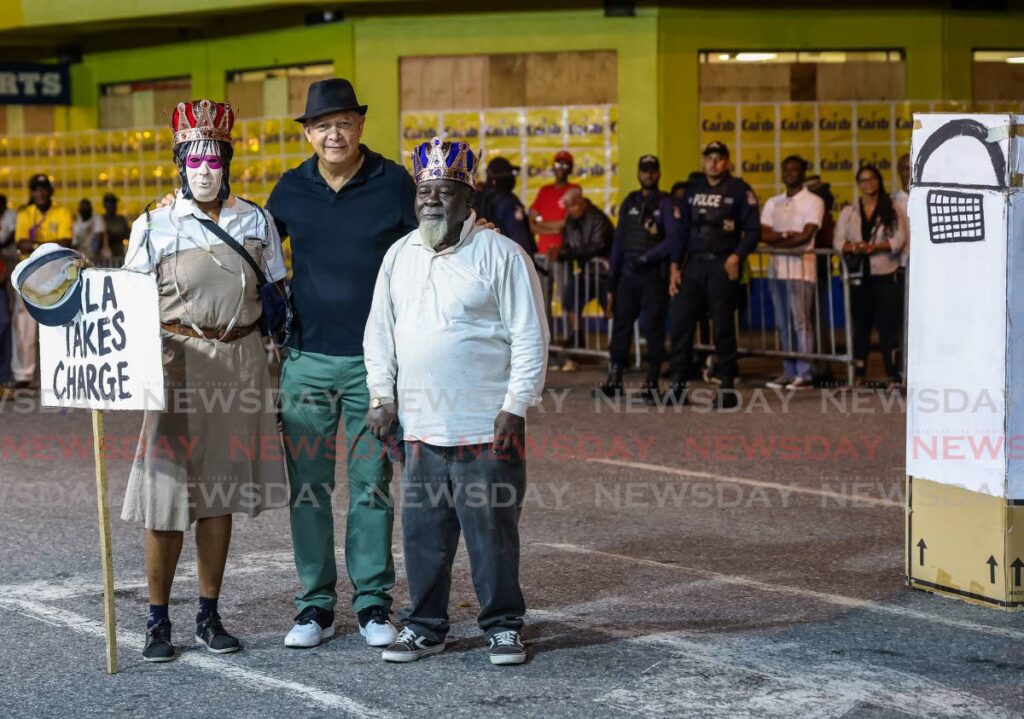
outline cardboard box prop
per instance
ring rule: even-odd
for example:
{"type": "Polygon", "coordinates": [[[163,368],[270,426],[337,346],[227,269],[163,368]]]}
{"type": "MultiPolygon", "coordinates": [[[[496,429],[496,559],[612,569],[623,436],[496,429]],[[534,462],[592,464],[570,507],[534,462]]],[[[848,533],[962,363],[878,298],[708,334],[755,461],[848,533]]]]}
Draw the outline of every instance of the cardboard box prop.
{"type": "Polygon", "coordinates": [[[1017,135],[1020,117],[1012,115],[915,114],[912,142],[913,179],[908,209],[911,233],[908,349],[907,492],[907,578],[909,585],[983,604],[1016,609],[1024,605],[1020,568],[1024,567],[1024,543],[1016,537],[1024,532],[1024,489],[1024,251],[1024,192],[1021,188],[1022,144],[1017,135]]]}

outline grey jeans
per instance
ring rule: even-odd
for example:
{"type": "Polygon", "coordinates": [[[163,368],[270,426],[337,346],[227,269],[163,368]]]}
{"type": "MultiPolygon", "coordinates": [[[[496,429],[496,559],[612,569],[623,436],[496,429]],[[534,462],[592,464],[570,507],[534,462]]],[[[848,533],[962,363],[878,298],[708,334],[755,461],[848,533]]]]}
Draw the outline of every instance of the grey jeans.
{"type": "Polygon", "coordinates": [[[519,581],[519,541],[518,526],[526,480],[525,461],[517,451],[499,456],[492,451],[490,444],[444,447],[406,441],[406,460],[402,482],[403,543],[411,606],[400,614],[404,624],[435,641],[443,641],[450,628],[448,609],[452,567],[460,536],[464,532],[475,590],[480,606],[478,625],[485,635],[522,627],[526,607],[519,581]]]}

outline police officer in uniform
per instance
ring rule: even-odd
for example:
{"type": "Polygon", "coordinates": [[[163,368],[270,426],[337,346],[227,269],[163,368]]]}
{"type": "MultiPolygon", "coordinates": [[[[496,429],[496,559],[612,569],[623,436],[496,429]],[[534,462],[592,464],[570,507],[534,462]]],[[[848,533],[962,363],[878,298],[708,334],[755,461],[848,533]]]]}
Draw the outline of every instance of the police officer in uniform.
{"type": "Polygon", "coordinates": [[[729,173],[729,150],[723,143],[715,141],[708,144],[703,153],[703,176],[690,183],[682,209],[678,241],[672,247],[669,292],[671,297],[670,326],[672,342],[670,361],[671,400],[685,402],[687,373],[691,360],[696,322],[706,306],[714,326],[714,342],[721,382],[719,407],[734,407],[737,399],[733,389],[738,370],[734,314],[736,306],[736,288],[743,262],[761,239],[757,197],[748,184],[729,173]]]}
{"type": "Polygon", "coordinates": [[[537,245],[529,225],[528,216],[523,204],[514,193],[518,169],[503,157],[495,157],[488,163],[486,172],[487,176],[483,190],[477,195],[476,212],[479,218],[484,218],[496,226],[497,231],[519,244],[532,259],[537,252],[537,245]]]}
{"type": "Polygon", "coordinates": [[[634,322],[639,318],[641,329],[647,341],[647,374],[642,390],[649,399],[657,392],[660,370],[665,354],[665,323],[667,308],[667,264],[679,224],[673,217],[672,197],[659,189],[660,163],[655,155],[644,155],[639,162],[637,175],[641,188],[630,193],[621,204],[610,256],[611,290],[609,300],[613,310],[613,325],[609,348],[610,362],[607,379],[599,391],[611,397],[623,391],[622,374],[628,357],[634,322]]]}

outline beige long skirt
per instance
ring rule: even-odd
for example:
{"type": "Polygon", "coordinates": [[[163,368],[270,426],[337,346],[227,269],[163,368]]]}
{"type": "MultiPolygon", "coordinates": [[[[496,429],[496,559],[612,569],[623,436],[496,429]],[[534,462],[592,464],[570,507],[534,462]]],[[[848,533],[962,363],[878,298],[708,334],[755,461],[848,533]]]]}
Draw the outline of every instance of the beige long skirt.
{"type": "MultiPolygon", "coordinates": [[[[258,330],[230,344],[162,332],[166,395],[166,410],[146,412],[123,506],[122,519],[143,523],[147,529],[186,531],[196,519],[239,513],[254,517],[266,509],[288,506],[289,496],[282,445],[278,430],[275,386],[270,374],[265,351],[258,330]]],[[[207,321],[199,326],[226,326],[225,308],[237,306],[238,289],[230,290],[231,269],[237,273],[242,260],[228,248],[214,248],[226,272],[211,261],[208,253],[185,252],[179,257],[180,273],[204,289],[185,293],[197,309],[190,310],[207,321]]],[[[164,321],[178,321],[177,295],[166,286],[171,268],[163,266],[158,283],[161,294],[161,315],[164,321]]],[[[259,313],[259,306],[247,307],[238,326],[253,322],[259,313]]]]}

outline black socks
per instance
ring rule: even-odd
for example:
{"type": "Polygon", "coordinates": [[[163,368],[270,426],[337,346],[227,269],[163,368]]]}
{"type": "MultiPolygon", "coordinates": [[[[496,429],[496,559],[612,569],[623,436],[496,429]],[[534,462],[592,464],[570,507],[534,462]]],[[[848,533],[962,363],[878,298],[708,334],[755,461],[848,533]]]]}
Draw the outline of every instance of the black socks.
{"type": "Polygon", "coordinates": [[[197,624],[201,623],[213,616],[217,615],[218,598],[213,598],[199,597],[199,609],[196,618],[197,624]]]}
{"type": "Polygon", "coordinates": [[[168,612],[168,605],[159,605],[149,604],[149,613],[147,623],[147,630],[150,629],[162,620],[169,619],[168,612]]]}

